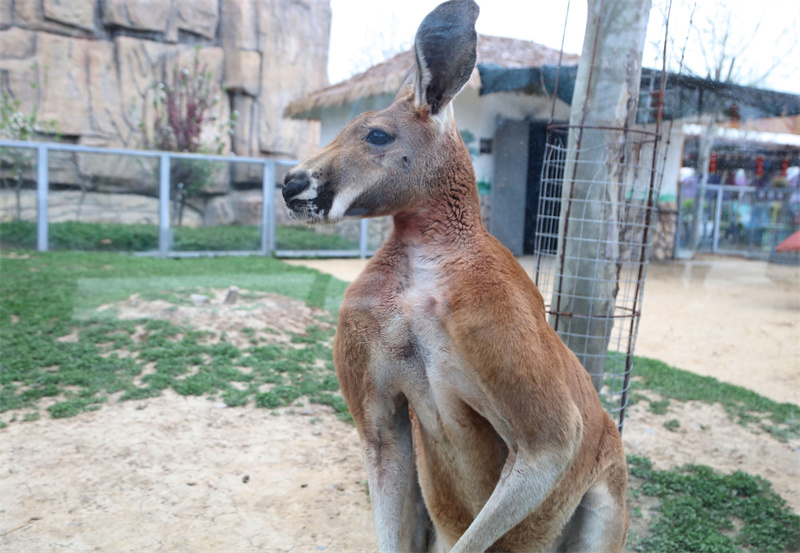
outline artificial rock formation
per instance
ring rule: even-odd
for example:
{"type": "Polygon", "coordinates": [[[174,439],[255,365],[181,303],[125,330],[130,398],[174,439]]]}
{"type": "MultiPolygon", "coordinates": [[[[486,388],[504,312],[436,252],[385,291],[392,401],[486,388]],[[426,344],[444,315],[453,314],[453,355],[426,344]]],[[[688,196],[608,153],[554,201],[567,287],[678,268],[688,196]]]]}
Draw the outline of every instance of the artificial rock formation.
{"type": "MultiPolygon", "coordinates": [[[[329,2],[276,2],[269,0],[71,0],[0,0],[0,91],[21,102],[21,109],[28,114],[37,108],[42,119],[54,119],[63,138],[80,144],[136,148],[144,145],[139,123],[149,124],[153,84],[165,79],[175,67],[190,67],[197,47],[201,63],[213,72],[219,100],[216,116],[218,122],[227,121],[232,109],[239,111],[239,123],[228,147],[238,155],[301,157],[317,146],[319,138],[318,123],[287,120],[282,115],[287,102],[327,84],[327,61],[331,14],[329,2]]],[[[217,130],[211,127],[205,131],[212,137],[217,130]]]]}
{"type": "MultiPolygon", "coordinates": [[[[11,97],[27,115],[36,111],[41,121],[53,120],[62,141],[97,147],[145,148],[144,126],[152,135],[154,86],[166,80],[175,69],[191,69],[196,55],[201,67],[213,73],[213,92],[218,98],[212,120],[203,130],[203,142],[210,145],[223,136],[223,152],[250,157],[302,158],[319,144],[319,123],[284,119],[283,112],[289,102],[327,84],[327,64],[331,11],[328,0],[277,2],[269,0],[0,0],[0,93],[11,97]],[[239,120],[229,140],[223,130],[235,110],[239,120]]],[[[52,153],[50,158],[51,222],[66,220],[103,222],[107,218],[127,222],[153,223],[158,163],[157,159],[95,154],[52,153]]],[[[259,164],[214,164],[210,181],[187,203],[181,225],[188,226],[227,224],[259,224],[262,195],[247,188],[260,187],[263,171],[259,164]]],[[[8,178],[14,170],[0,163],[0,220],[36,220],[32,192],[17,193],[8,178]]],[[[29,162],[24,178],[31,187],[33,164],[29,162]]]]}

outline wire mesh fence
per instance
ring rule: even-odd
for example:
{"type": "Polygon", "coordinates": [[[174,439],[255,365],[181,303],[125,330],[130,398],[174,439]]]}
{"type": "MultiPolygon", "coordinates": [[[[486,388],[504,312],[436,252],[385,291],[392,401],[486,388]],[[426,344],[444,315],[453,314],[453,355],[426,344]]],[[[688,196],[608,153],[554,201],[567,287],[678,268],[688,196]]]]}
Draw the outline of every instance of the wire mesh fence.
{"type": "Polygon", "coordinates": [[[534,259],[534,280],[544,298],[549,322],[586,368],[604,405],[622,430],[627,403],[634,350],[649,252],[650,229],[658,185],[656,157],[657,136],[650,132],[590,127],[550,127],[548,134],[541,180],[534,259]]]}

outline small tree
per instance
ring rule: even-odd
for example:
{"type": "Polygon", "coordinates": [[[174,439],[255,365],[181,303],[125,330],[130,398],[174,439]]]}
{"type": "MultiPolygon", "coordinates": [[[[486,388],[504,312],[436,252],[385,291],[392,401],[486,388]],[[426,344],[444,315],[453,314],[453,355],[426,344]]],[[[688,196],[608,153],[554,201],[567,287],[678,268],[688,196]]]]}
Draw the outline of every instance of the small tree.
{"type": "Polygon", "coordinates": [[[625,139],[622,132],[609,129],[629,129],[635,119],[641,75],[641,61],[650,9],[650,0],[619,0],[615,2],[588,0],[588,13],[582,54],[576,80],[570,119],[570,132],[562,193],[558,251],[563,265],[560,284],[553,292],[551,303],[557,311],[550,316],[550,322],[564,342],[578,357],[591,376],[598,393],[603,386],[606,356],[612,331],[618,290],[620,231],[617,223],[620,200],[614,187],[603,185],[622,177],[625,139]],[[579,134],[582,151],[578,151],[579,134]]]}
{"type": "MultiPolygon", "coordinates": [[[[20,101],[12,98],[9,94],[3,93],[0,99],[0,138],[7,140],[22,141],[28,141],[43,135],[58,135],[57,125],[54,119],[44,121],[40,119],[37,105],[31,114],[27,114],[22,111],[20,101]]],[[[33,172],[34,156],[30,150],[15,148],[0,148],[0,183],[3,187],[14,188],[16,200],[15,220],[20,221],[22,216],[21,195],[22,188],[26,181],[25,177],[33,172]]],[[[36,88],[36,84],[32,84],[30,88],[36,88]]]]}
{"type": "MultiPolygon", "coordinates": [[[[202,139],[203,127],[216,119],[212,112],[220,100],[213,87],[214,75],[205,65],[201,67],[198,48],[191,69],[176,67],[164,82],[153,82],[153,93],[154,124],[151,138],[144,122],[139,123],[144,137],[145,148],[158,150],[191,153],[210,153],[221,154],[225,144],[224,137],[233,133],[238,116],[235,111],[229,120],[222,124],[221,132],[217,133],[212,144],[205,144],[202,139]]],[[[174,160],[170,167],[171,191],[179,205],[172,224],[181,225],[186,204],[191,199],[200,196],[212,180],[212,168],[209,162],[202,160],[174,160]]]]}

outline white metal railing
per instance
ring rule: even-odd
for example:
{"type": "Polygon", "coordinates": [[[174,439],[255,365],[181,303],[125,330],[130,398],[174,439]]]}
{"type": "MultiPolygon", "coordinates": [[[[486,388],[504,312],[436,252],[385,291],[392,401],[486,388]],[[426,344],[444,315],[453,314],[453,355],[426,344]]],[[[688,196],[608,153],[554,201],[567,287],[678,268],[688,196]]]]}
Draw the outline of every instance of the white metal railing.
{"type": "MultiPolygon", "coordinates": [[[[716,253],[743,254],[766,258],[779,242],[795,230],[797,226],[790,215],[799,208],[800,200],[796,189],[774,188],[762,188],[751,186],[738,186],[715,184],[707,184],[701,212],[702,219],[699,224],[699,249],[716,253]]],[[[683,207],[684,200],[691,199],[698,202],[697,189],[692,197],[682,189],[680,193],[675,246],[677,252],[689,243],[695,209],[688,210],[683,207]]]]}
{"type": "Polygon", "coordinates": [[[158,255],[162,257],[212,255],[246,255],[250,254],[273,255],[280,257],[367,257],[370,253],[367,248],[368,224],[366,219],[361,220],[359,228],[359,248],[350,250],[275,250],[275,208],[274,195],[276,179],[276,166],[281,165],[293,166],[299,162],[289,159],[272,159],[232,156],[224,156],[115,148],[101,148],[67,144],[0,140],[0,148],[16,148],[36,151],[37,231],[37,250],[49,251],[49,232],[48,201],[50,189],[49,170],[50,151],[127,156],[142,158],[155,158],[159,159],[158,214],[158,255]],[[179,252],[171,249],[169,208],[170,196],[170,165],[172,159],[192,159],[219,162],[256,164],[262,165],[262,205],[260,227],[260,249],[246,252],[218,251],[179,252]]]}

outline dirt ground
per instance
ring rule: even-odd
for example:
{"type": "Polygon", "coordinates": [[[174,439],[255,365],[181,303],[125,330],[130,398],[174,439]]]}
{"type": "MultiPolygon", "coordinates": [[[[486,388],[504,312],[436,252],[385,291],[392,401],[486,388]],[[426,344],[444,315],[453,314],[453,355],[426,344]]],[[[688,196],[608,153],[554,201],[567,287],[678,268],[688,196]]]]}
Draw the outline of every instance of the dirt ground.
{"type": "Polygon", "coordinates": [[[636,354],[659,359],[676,367],[750,389],[776,401],[800,404],[800,268],[729,257],[706,256],[689,263],[653,264],[649,268],[645,287],[641,321],[636,346],[636,354]]]}
{"type": "MultiPolygon", "coordinates": [[[[328,407],[313,404],[276,416],[263,409],[228,408],[199,397],[186,397],[171,393],[144,401],[114,402],[73,418],[13,424],[0,431],[0,550],[12,552],[55,551],[143,552],[374,551],[373,527],[357,434],[352,426],[339,422],[328,407]]],[[[735,259],[703,258],[689,264],[654,265],[650,268],[636,352],[749,388],[776,400],[800,403],[800,276],[797,269],[735,259]]],[[[795,510],[800,513],[800,439],[784,443],[731,422],[720,407],[690,403],[671,406],[667,415],[653,415],[642,401],[630,410],[623,439],[628,452],[649,456],[657,469],[689,463],[707,464],[726,472],[741,470],[766,477],[795,510]],[[677,432],[668,431],[662,424],[672,418],[682,422],[677,432]]],[[[361,261],[329,262],[317,267],[351,280],[362,266],[361,261]]]]}

